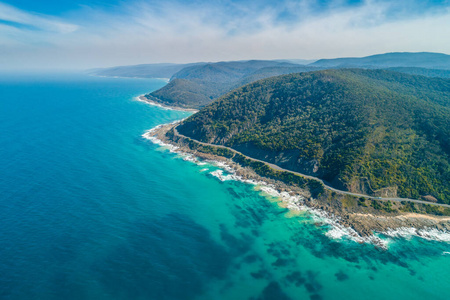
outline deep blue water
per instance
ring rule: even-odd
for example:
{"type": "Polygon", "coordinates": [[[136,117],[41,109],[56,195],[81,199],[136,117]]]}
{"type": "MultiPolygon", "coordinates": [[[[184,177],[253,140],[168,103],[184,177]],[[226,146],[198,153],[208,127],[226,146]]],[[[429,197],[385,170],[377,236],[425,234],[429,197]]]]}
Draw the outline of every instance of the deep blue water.
{"type": "Polygon", "coordinates": [[[370,245],[329,239],[325,234],[329,229],[306,213],[292,214],[275,200],[261,194],[256,187],[236,181],[221,182],[209,173],[218,167],[195,165],[140,137],[147,129],[188,116],[189,113],[164,110],[132,100],[137,96],[164,86],[164,81],[142,79],[100,78],[69,74],[0,76],[0,299],[372,299],[447,299],[450,294],[450,267],[449,244],[415,238],[392,240],[387,251],[370,245]]]}

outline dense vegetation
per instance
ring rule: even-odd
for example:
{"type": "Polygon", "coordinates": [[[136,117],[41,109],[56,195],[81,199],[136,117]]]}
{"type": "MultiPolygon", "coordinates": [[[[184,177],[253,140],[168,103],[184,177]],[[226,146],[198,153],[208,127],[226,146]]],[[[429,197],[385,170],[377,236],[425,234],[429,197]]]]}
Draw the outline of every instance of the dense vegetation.
{"type": "Polygon", "coordinates": [[[225,95],[186,120],[178,129],[180,133],[205,142],[227,145],[256,158],[275,162],[286,168],[318,176],[338,187],[353,191],[375,194],[386,187],[391,196],[397,190],[400,197],[417,198],[429,195],[444,203],[450,203],[450,80],[411,75],[381,70],[348,69],[344,70],[330,70],[287,75],[265,79],[245,86],[225,95]]]}

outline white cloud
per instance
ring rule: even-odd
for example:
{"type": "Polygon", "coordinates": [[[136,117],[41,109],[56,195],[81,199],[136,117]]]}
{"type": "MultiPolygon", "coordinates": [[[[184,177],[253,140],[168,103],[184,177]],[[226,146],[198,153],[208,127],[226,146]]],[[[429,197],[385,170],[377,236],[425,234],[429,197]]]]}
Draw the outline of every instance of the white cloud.
{"type": "Polygon", "coordinates": [[[450,43],[446,37],[450,35],[450,13],[448,9],[413,15],[406,12],[397,12],[394,18],[390,17],[393,8],[386,2],[368,1],[361,5],[346,7],[336,1],[328,10],[315,13],[309,0],[299,2],[287,2],[276,7],[251,7],[240,4],[224,7],[196,4],[190,5],[165,2],[150,5],[143,2],[123,6],[118,13],[105,12],[88,8],[73,14],[70,20],[64,21],[52,20],[48,25],[42,16],[16,11],[12,15],[23,24],[32,24],[48,31],[44,34],[24,33],[34,43],[17,45],[9,44],[9,48],[19,51],[7,51],[8,59],[2,58],[11,68],[33,65],[37,67],[47,65],[87,68],[93,67],[156,62],[178,62],[236,60],[241,59],[314,58],[350,56],[360,56],[393,51],[429,51],[450,53],[450,43]],[[279,19],[280,13],[287,10],[293,17],[285,22],[279,19]]]}
{"type": "Polygon", "coordinates": [[[37,29],[53,32],[60,33],[69,33],[77,30],[78,26],[73,24],[68,23],[56,20],[53,17],[30,13],[16,8],[12,6],[2,3],[0,3],[0,20],[12,22],[23,25],[28,25],[37,29]]]}

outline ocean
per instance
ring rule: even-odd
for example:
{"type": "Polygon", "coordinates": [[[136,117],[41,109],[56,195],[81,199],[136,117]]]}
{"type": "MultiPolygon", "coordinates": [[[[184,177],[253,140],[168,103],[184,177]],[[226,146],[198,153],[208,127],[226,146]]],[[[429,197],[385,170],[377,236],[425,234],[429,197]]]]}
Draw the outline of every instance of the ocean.
{"type": "Polygon", "coordinates": [[[81,74],[60,74],[4,75],[0,77],[0,299],[295,299],[448,299],[450,294],[450,244],[414,236],[400,237],[379,236],[387,242],[387,250],[367,243],[358,243],[344,237],[332,238],[330,225],[308,211],[289,211],[278,198],[268,195],[258,186],[234,180],[221,181],[216,175],[221,168],[213,163],[197,164],[141,137],[149,128],[188,117],[190,113],[163,109],[137,101],[136,97],[164,86],[164,80],[89,77],[81,74]]]}

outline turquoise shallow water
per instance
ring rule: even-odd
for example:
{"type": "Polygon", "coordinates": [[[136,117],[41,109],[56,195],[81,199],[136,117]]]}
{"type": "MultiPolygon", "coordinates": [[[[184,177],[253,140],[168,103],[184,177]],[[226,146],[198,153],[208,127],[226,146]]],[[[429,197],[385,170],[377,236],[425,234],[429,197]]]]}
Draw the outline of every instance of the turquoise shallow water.
{"type": "Polygon", "coordinates": [[[450,263],[450,244],[416,238],[391,240],[388,251],[370,245],[328,238],[325,234],[329,229],[327,225],[318,222],[307,213],[290,213],[274,199],[262,194],[257,187],[236,181],[222,182],[209,173],[218,168],[211,165],[198,166],[142,138],[143,133],[154,126],[186,117],[189,113],[164,110],[134,101],[134,97],[165,85],[163,81],[138,79],[98,78],[79,75],[59,75],[0,76],[0,167],[0,299],[373,299],[448,299],[450,292],[450,263]]]}

